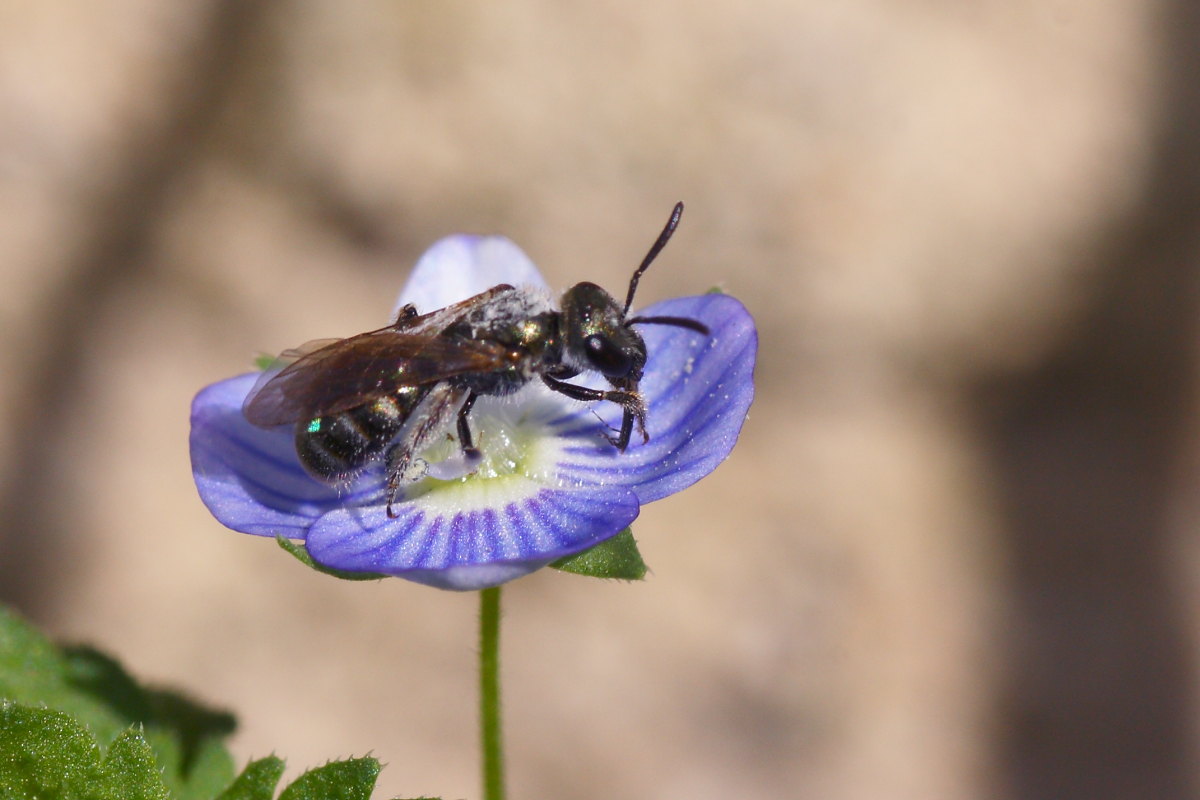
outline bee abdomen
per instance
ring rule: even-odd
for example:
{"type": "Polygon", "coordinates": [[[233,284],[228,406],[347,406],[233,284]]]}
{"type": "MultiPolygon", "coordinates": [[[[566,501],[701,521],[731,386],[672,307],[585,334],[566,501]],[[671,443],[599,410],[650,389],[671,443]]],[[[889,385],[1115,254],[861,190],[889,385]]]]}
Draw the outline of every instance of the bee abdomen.
{"type": "Polygon", "coordinates": [[[326,482],[334,482],[351,476],[386,449],[426,391],[413,389],[378,398],[371,402],[344,412],[315,418],[308,422],[299,423],[296,428],[295,445],[301,463],[311,475],[326,482]]]}

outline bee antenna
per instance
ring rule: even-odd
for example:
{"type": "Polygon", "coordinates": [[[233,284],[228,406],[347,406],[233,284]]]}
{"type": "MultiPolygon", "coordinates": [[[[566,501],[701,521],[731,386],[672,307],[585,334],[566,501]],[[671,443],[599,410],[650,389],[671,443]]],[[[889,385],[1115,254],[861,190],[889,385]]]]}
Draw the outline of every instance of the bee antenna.
{"type": "Polygon", "coordinates": [[[626,302],[624,308],[623,314],[627,314],[632,304],[640,277],[647,269],[667,243],[678,226],[684,207],[683,202],[677,202],[666,225],[631,278],[626,302]]]}
{"type": "Polygon", "coordinates": [[[668,325],[688,329],[707,336],[711,331],[704,323],[689,318],[670,316],[653,316],[651,317],[635,317],[627,320],[625,325],[642,324],[651,324],[668,325]]]}

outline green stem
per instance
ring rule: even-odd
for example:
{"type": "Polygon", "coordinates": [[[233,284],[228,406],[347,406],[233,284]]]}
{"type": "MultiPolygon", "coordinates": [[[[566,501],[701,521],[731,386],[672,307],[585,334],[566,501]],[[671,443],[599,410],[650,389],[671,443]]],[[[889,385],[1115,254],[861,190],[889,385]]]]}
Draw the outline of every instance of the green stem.
{"type": "Polygon", "coordinates": [[[483,791],[484,800],[502,800],[505,796],[504,761],[501,722],[499,664],[500,587],[480,590],[480,721],[482,752],[483,791]]]}

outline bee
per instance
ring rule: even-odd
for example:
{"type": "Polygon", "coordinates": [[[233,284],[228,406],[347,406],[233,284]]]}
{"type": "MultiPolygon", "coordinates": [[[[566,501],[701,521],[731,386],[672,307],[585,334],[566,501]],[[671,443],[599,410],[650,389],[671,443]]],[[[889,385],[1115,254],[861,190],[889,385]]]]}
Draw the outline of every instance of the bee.
{"type": "Polygon", "coordinates": [[[636,427],[645,444],[647,408],[638,388],[648,357],[645,342],[634,326],[652,324],[681,327],[706,336],[710,330],[698,320],[669,316],[628,316],[640,278],[663,249],[679,224],[684,204],[676,204],[667,223],[632,276],[624,305],[595,283],[581,282],[564,292],[558,309],[540,291],[501,284],[458,303],[425,314],[406,304],[388,326],[344,339],[316,340],[285,352],[259,379],[243,403],[243,415],[251,424],[265,428],[291,424],[299,462],[312,477],[331,485],[344,484],[374,461],[383,460],[387,470],[387,515],[394,518],[393,506],[403,485],[423,478],[429,466],[418,456],[455,422],[458,442],[467,463],[477,465],[481,458],[472,436],[469,413],[479,397],[509,395],[537,378],[550,389],[575,400],[613,402],[624,410],[620,429],[606,438],[623,454],[636,427]],[[601,374],[612,388],[597,389],[569,382],[587,371],[601,374]]]}

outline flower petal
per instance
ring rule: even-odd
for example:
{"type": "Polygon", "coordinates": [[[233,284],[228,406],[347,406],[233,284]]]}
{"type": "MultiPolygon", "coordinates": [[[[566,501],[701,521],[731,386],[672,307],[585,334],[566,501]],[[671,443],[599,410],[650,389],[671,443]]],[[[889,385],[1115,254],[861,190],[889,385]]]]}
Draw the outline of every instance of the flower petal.
{"type": "Polygon", "coordinates": [[[344,570],[382,572],[445,589],[470,590],[491,586],[527,574],[559,558],[585,550],[624,529],[639,513],[638,497],[624,486],[552,488],[515,475],[504,479],[463,481],[449,501],[443,492],[430,492],[394,506],[397,518],[388,518],[383,506],[343,507],[326,514],[312,526],[305,546],[319,563],[344,570]]]}
{"type": "Polygon", "coordinates": [[[407,303],[413,304],[420,313],[428,313],[468,298],[504,282],[514,286],[530,286],[549,291],[547,285],[535,266],[521,249],[510,240],[501,236],[464,235],[451,236],[441,239],[421,256],[399,296],[393,316],[407,303]]]}
{"type": "Polygon", "coordinates": [[[190,445],[193,473],[202,501],[222,524],[236,530],[257,535],[272,536],[281,533],[290,538],[303,539],[308,526],[321,515],[348,502],[362,502],[366,494],[341,492],[310,477],[300,465],[293,442],[292,430],[287,426],[271,429],[258,428],[247,422],[242,414],[242,403],[258,377],[258,373],[249,373],[217,383],[203,389],[192,402],[190,445]]]}
{"type": "Polygon", "coordinates": [[[565,477],[629,486],[644,504],[682,490],[710,472],[729,454],[737,439],[754,395],[753,375],[758,339],[752,318],[741,303],[728,295],[711,294],[662,302],[641,312],[646,316],[678,316],[699,320],[711,329],[708,337],[676,326],[648,325],[640,328],[647,345],[648,365],[640,387],[648,404],[647,429],[651,440],[644,445],[636,432],[624,455],[605,445],[599,435],[620,425],[621,411],[615,405],[603,402],[561,420],[563,435],[582,436],[581,444],[569,447],[560,466],[565,477]]]}

